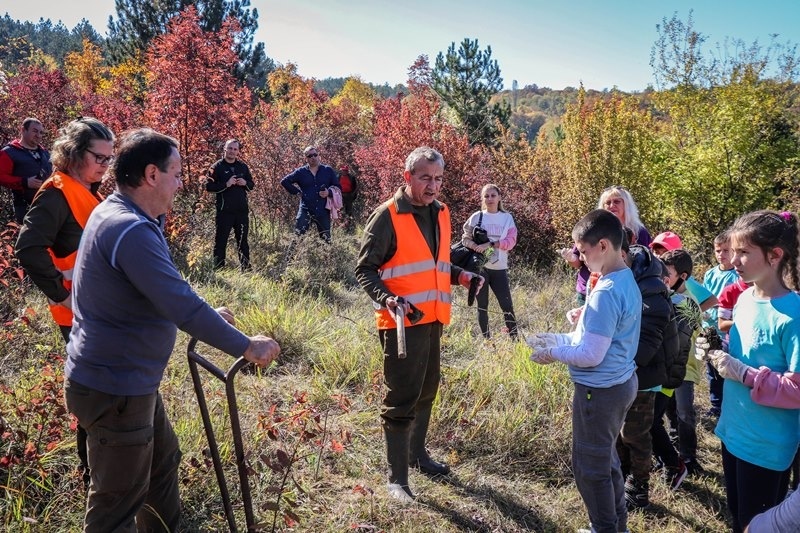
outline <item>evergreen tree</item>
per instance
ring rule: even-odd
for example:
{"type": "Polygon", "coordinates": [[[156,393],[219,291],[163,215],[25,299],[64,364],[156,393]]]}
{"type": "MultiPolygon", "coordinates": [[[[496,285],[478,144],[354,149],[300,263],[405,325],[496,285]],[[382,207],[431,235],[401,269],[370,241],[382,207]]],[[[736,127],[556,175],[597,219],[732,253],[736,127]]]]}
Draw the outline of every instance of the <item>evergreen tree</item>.
{"type": "Polygon", "coordinates": [[[497,122],[506,128],[509,124],[510,106],[505,102],[491,104],[489,99],[503,87],[498,62],[491,59],[491,47],[487,46],[486,51],[480,51],[478,41],[465,38],[457,50],[454,41],[449,47],[446,55],[440,52],[437,56],[432,75],[433,87],[436,92],[455,113],[464,127],[472,144],[492,145],[499,134],[497,122]]]}
{"type": "Polygon", "coordinates": [[[144,53],[153,39],[165,33],[168,21],[189,5],[195,5],[200,15],[200,26],[205,31],[216,32],[220,30],[225,19],[231,17],[236,18],[242,30],[235,41],[235,50],[239,59],[236,74],[238,79],[253,87],[263,87],[267,75],[275,65],[266,55],[263,43],[253,43],[254,34],[258,26],[258,11],[250,8],[250,0],[115,0],[117,19],[109,16],[109,49],[112,59],[117,63],[144,53]]]}

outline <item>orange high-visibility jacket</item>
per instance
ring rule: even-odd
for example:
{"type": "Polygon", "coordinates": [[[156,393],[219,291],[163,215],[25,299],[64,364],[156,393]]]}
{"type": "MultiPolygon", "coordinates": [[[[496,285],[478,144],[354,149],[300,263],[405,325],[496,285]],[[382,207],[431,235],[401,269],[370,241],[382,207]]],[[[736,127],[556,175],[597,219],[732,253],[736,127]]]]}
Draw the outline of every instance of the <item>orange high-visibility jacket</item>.
{"type": "MultiPolygon", "coordinates": [[[[51,187],[61,190],[66,199],[72,214],[80,226],[84,229],[92,211],[100,202],[103,198],[98,193],[97,197],[89,190],[69,175],[57,171],[41,185],[41,190],[51,187]]],[[[56,257],[52,250],[48,249],[56,269],[60,271],[63,276],[63,285],[67,290],[71,290],[74,267],[77,255],[77,250],[66,257],[60,258],[56,257]]],[[[71,326],[73,317],[71,310],[48,299],[50,311],[56,323],[61,326],[71,326]]]]}
{"type": "MultiPolygon", "coordinates": [[[[444,324],[449,324],[451,307],[450,276],[451,269],[449,239],[451,232],[450,217],[448,208],[443,204],[438,214],[438,225],[440,240],[438,247],[438,256],[434,261],[429,246],[412,213],[398,213],[395,202],[391,199],[388,203],[388,209],[397,239],[397,250],[393,257],[381,267],[380,276],[389,291],[396,295],[401,296],[421,310],[425,316],[416,324],[423,324],[438,321],[444,324]]],[[[396,324],[386,307],[376,309],[377,329],[396,329],[396,324]]],[[[405,317],[406,328],[412,325],[405,317]]]]}

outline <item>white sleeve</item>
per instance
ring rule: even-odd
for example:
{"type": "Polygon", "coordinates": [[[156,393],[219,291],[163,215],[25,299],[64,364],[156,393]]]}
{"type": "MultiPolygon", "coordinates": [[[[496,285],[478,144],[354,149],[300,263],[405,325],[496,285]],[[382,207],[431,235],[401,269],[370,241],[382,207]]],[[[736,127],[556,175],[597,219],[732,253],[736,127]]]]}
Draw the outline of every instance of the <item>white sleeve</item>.
{"type": "Polygon", "coordinates": [[[754,517],[747,528],[749,533],[780,533],[793,531],[797,531],[797,526],[800,522],[800,491],[794,491],[790,497],[784,500],[778,505],[754,517]]]}
{"type": "Polygon", "coordinates": [[[583,335],[581,344],[573,345],[563,345],[551,348],[550,353],[553,358],[569,365],[584,368],[595,367],[601,363],[611,344],[612,338],[592,333],[587,332],[583,335]]]}

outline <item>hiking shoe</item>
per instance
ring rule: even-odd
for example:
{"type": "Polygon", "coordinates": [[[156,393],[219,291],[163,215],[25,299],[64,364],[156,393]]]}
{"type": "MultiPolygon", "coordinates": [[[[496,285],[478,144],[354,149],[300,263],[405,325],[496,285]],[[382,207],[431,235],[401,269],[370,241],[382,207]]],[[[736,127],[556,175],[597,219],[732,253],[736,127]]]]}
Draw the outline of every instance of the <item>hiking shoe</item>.
{"type": "Polygon", "coordinates": [[[633,508],[642,509],[649,506],[649,482],[635,479],[632,475],[628,475],[625,482],[625,498],[628,508],[633,508]]]}
{"type": "Polygon", "coordinates": [[[706,474],[705,470],[699,462],[694,458],[687,458],[683,460],[685,466],[687,470],[687,475],[692,476],[701,476],[706,474]]]}
{"type": "Polygon", "coordinates": [[[680,461],[679,467],[667,467],[665,470],[663,475],[665,483],[669,486],[670,490],[675,490],[682,484],[688,473],[687,468],[683,461],[680,461]]]}
{"type": "Polygon", "coordinates": [[[409,467],[416,469],[425,474],[431,476],[439,476],[448,475],[451,471],[449,466],[445,463],[438,462],[429,457],[422,457],[411,461],[409,467]]]}

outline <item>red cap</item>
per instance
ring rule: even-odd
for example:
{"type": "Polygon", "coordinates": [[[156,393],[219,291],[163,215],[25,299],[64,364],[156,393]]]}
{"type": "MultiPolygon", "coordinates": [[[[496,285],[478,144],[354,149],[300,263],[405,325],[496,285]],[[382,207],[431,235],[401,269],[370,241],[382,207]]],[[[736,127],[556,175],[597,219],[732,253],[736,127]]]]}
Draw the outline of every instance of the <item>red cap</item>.
{"type": "Polygon", "coordinates": [[[348,166],[344,165],[346,166],[343,166],[339,169],[345,172],[348,172],[349,170],[348,166]]]}
{"type": "Polygon", "coordinates": [[[655,245],[659,245],[670,251],[682,248],[682,243],[680,237],[676,234],[669,231],[659,233],[650,244],[651,250],[655,245]]]}

